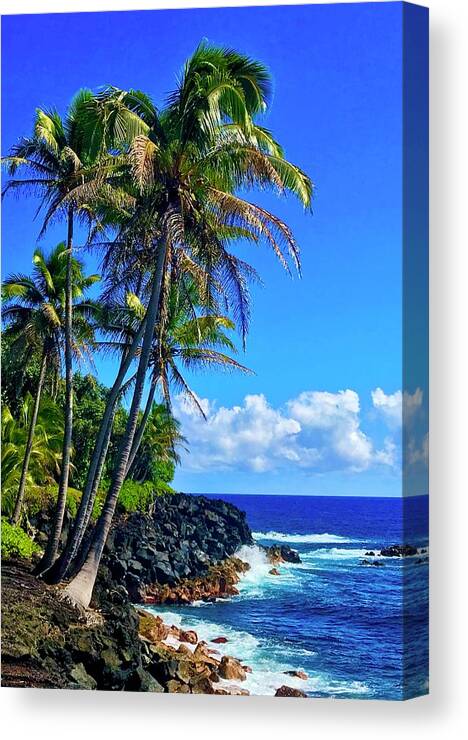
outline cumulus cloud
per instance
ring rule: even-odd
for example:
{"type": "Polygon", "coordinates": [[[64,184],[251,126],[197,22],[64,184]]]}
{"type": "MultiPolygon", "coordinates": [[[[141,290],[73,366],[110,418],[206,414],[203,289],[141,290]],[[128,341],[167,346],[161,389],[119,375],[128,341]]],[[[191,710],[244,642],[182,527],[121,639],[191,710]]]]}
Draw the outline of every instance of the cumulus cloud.
{"type": "Polygon", "coordinates": [[[374,408],[384,417],[386,421],[393,425],[397,425],[402,423],[402,392],[399,390],[392,394],[387,394],[379,387],[371,392],[371,395],[374,408]]]}
{"type": "Polygon", "coordinates": [[[402,394],[401,389],[392,394],[387,394],[379,387],[371,392],[372,401],[374,407],[377,411],[387,422],[390,426],[400,426],[403,422],[407,425],[412,424],[423,404],[423,391],[418,387],[412,394],[406,391],[402,394]]]}
{"type": "Polygon", "coordinates": [[[183,397],[176,398],[175,412],[182,424],[182,430],[189,442],[191,452],[183,457],[183,469],[192,471],[221,470],[235,469],[260,473],[294,466],[305,470],[317,472],[334,471],[361,471],[375,465],[394,466],[396,457],[396,446],[391,439],[385,441],[383,449],[376,449],[371,439],[361,428],[359,395],[351,389],[337,392],[304,391],[280,408],[274,408],[263,394],[247,395],[242,404],[230,407],[220,406],[206,399],[200,399],[208,420],[202,419],[183,397]]]}

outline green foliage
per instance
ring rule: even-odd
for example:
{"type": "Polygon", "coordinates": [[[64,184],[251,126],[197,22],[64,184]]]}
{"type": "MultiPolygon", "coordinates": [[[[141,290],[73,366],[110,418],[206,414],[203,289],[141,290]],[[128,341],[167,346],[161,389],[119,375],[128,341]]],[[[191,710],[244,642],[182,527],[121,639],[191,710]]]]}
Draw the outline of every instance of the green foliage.
{"type": "MultiPolygon", "coordinates": [[[[33,517],[42,511],[47,511],[52,509],[56,502],[58,494],[58,484],[54,483],[39,486],[33,484],[27,486],[24,499],[24,511],[27,519],[33,517]]],[[[66,508],[72,517],[76,515],[82,492],[69,486],[67,494],[66,508]]],[[[4,496],[2,502],[2,510],[4,514],[11,515],[14,503],[14,496],[12,504],[9,496],[4,496]]]]}
{"type": "MultiPolygon", "coordinates": [[[[83,375],[77,372],[74,377],[74,420],[73,427],[74,469],[71,475],[73,484],[78,488],[84,488],[89,467],[104,411],[109,390],[104,384],[100,383],[93,374],[83,375]]],[[[120,403],[116,411],[113,424],[113,432],[103,473],[104,480],[110,478],[119,444],[125,428],[128,413],[120,403]]]]}
{"type": "MultiPolygon", "coordinates": [[[[47,254],[38,248],[33,253],[33,270],[31,275],[16,273],[8,276],[2,284],[4,335],[7,339],[10,357],[26,366],[32,361],[37,362],[38,355],[46,354],[48,374],[53,376],[56,384],[59,374],[64,330],[67,251],[65,243],[60,243],[47,254]]],[[[73,351],[77,361],[89,352],[94,342],[94,328],[90,320],[95,312],[92,302],[85,300],[85,295],[92,285],[100,279],[96,274],[86,276],[84,262],[73,257],[72,268],[72,292],[74,305],[73,338],[73,351]]]]}
{"type": "MultiPolygon", "coordinates": [[[[33,445],[26,482],[26,498],[40,496],[43,488],[51,483],[58,471],[60,462],[63,431],[63,419],[61,411],[50,398],[42,397],[33,439],[33,445]]],[[[33,404],[32,398],[28,393],[19,408],[18,418],[14,418],[6,405],[2,406],[2,446],[1,455],[2,477],[2,511],[8,515],[12,514],[18,489],[33,404]]]]}
{"type": "MultiPolygon", "coordinates": [[[[217,368],[247,370],[223,351],[235,351],[229,334],[235,324],[219,311],[230,312],[245,343],[250,313],[249,283],[256,278],[256,270],[229,251],[230,244],[240,239],[268,245],[285,269],[300,268],[297,244],[289,227],[279,217],[241,196],[243,191],[254,188],[293,193],[306,208],[311,205],[312,183],[306,174],[287,160],[271,133],[256,123],[256,117],[268,108],[271,80],[266,67],[242,54],[202,42],[185,66],[176,87],[160,111],[143,92],[110,87],[95,95],[89,90],[78,91],[63,121],[57,112],[37,108],[32,136],[20,139],[4,160],[11,178],[4,189],[40,195],[43,212],[42,235],[55,218],[79,219],[90,227],[89,243],[102,236],[105,291],[97,306],[84,295],[99,277],[84,275],[84,265],[73,257],[73,349],[75,362],[99,348],[125,354],[144,313],[150,279],[164,240],[167,250],[159,306],[159,319],[148,367],[154,387],[161,391],[166,404],[154,404],[138,451],[117,503],[122,511],[147,511],[156,495],[170,491],[179,448],[184,442],[179,425],[170,412],[170,391],[180,391],[204,412],[180,371],[217,368]],[[101,321],[110,295],[122,296],[136,290],[126,307],[134,316],[134,324],[101,321]],[[28,177],[14,178],[17,170],[26,170],[28,177]]],[[[34,275],[10,275],[3,284],[4,322],[9,351],[14,346],[5,395],[13,409],[5,439],[6,497],[9,508],[24,455],[24,424],[20,419],[26,391],[34,392],[38,357],[46,358],[47,379],[44,387],[54,399],[64,391],[60,377],[63,358],[67,251],[62,243],[48,257],[38,249],[34,254],[34,275]],[[33,375],[21,377],[21,364],[33,375]]],[[[71,481],[78,488],[84,485],[109,390],[91,376],[75,376],[75,410],[73,441],[76,451],[71,481]]],[[[47,506],[56,495],[57,459],[49,441],[58,433],[63,436],[62,428],[46,420],[38,426],[26,487],[25,506],[28,513],[47,506]]],[[[126,428],[127,411],[119,400],[103,476],[110,478],[126,428]]],[[[67,504],[71,514],[76,513],[80,492],[70,488],[67,504]]],[[[94,504],[93,519],[101,507],[105,491],[101,489],[94,504]]],[[[125,392],[136,379],[129,375],[125,392]]],[[[138,373],[135,387],[143,381],[138,373]]]]}
{"type": "MultiPolygon", "coordinates": [[[[2,338],[1,349],[2,386],[1,395],[2,405],[6,405],[15,418],[18,414],[23,400],[28,393],[32,395],[36,393],[40,371],[41,357],[39,352],[32,352],[28,364],[24,363],[24,355],[15,344],[14,336],[3,333],[2,338]]],[[[50,391],[49,375],[46,379],[46,389],[50,391]]]]}
{"type": "Polygon", "coordinates": [[[166,405],[153,403],[147,422],[140,447],[136,455],[130,473],[130,479],[141,482],[150,481],[157,486],[160,482],[169,483],[173,480],[175,469],[175,464],[180,460],[176,449],[186,442],[180,431],[180,424],[173,416],[166,405]]]}
{"type": "Polygon", "coordinates": [[[123,485],[120,492],[118,502],[118,508],[127,513],[132,513],[138,511],[143,512],[147,512],[156,494],[155,487],[151,482],[139,483],[132,480],[126,480],[123,485]]]}
{"type": "Polygon", "coordinates": [[[30,559],[34,553],[40,551],[39,547],[19,526],[10,524],[6,518],[2,517],[1,526],[1,554],[2,558],[20,557],[30,559]]]}
{"type": "Polygon", "coordinates": [[[89,466],[99,428],[100,421],[104,413],[106,390],[104,386],[98,382],[96,378],[89,374],[85,376],[77,373],[74,378],[74,408],[73,443],[75,450],[75,470],[72,475],[74,485],[80,488],[85,485],[87,471],[89,466]]]}

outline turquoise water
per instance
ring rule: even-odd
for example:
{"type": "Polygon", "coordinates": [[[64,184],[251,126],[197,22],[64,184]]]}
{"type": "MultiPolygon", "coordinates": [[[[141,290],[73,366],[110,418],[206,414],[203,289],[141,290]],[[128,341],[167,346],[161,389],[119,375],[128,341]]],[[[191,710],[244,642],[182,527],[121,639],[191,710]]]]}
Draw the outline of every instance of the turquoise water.
{"type": "Polygon", "coordinates": [[[407,558],[379,558],[385,567],[373,567],[360,564],[366,552],[394,543],[407,542],[422,548],[428,547],[428,497],[400,499],[279,496],[227,496],[221,496],[245,511],[258,544],[285,542],[299,551],[303,563],[280,565],[281,577],[268,574],[271,567],[258,547],[244,548],[239,554],[251,563],[251,569],[241,581],[239,596],[210,604],[198,603],[188,607],[154,608],[168,622],[194,627],[201,638],[208,641],[221,635],[229,639],[225,645],[215,645],[220,652],[238,657],[253,669],[242,685],[253,694],[272,694],[283,683],[305,690],[309,696],[372,699],[401,699],[426,693],[428,689],[428,560],[424,555],[407,558]],[[283,675],[286,670],[301,669],[307,673],[308,681],[283,675]]]}

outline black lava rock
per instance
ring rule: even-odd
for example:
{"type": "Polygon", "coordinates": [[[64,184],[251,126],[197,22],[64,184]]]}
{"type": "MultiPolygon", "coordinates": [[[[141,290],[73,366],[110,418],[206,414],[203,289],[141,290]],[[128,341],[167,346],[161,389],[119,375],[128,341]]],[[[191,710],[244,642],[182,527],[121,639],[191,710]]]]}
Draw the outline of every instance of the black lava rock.
{"type": "MultiPolygon", "coordinates": [[[[211,565],[232,556],[242,545],[253,545],[254,541],[244,513],[229,503],[200,496],[174,494],[157,498],[151,515],[137,513],[116,519],[105,549],[99,576],[99,597],[101,601],[118,584],[124,586],[131,600],[138,600],[139,588],[148,584],[173,585],[182,579],[203,576],[211,565]]],[[[286,546],[281,546],[282,557],[290,562],[296,562],[297,553],[286,546]]]]}

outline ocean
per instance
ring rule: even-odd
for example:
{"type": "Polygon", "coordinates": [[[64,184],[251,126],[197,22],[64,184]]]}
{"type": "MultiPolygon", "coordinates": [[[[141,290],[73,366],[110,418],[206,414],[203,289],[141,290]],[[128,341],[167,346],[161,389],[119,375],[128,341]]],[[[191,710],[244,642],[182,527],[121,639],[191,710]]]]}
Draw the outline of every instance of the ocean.
{"type": "Polygon", "coordinates": [[[366,552],[380,550],[383,546],[405,542],[423,549],[428,547],[428,496],[403,499],[288,496],[220,495],[209,498],[221,498],[244,510],[258,544],[286,543],[298,551],[302,564],[280,564],[280,576],[269,575],[270,567],[259,547],[245,548],[238,554],[252,566],[239,584],[239,596],[213,603],[198,603],[182,607],[156,607],[152,609],[168,623],[194,628],[201,639],[209,640],[222,635],[229,641],[217,647],[221,653],[236,656],[253,669],[242,686],[255,695],[271,695],[283,684],[302,689],[311,697],[325,697],[396,700],[420,695],[428,692],[428,559],[425,554],[404,558],[379,558],[384,568],[361,564],[366,552]],[[284,675],[292,669],[307,673],[307,680],[284,675]]]}

